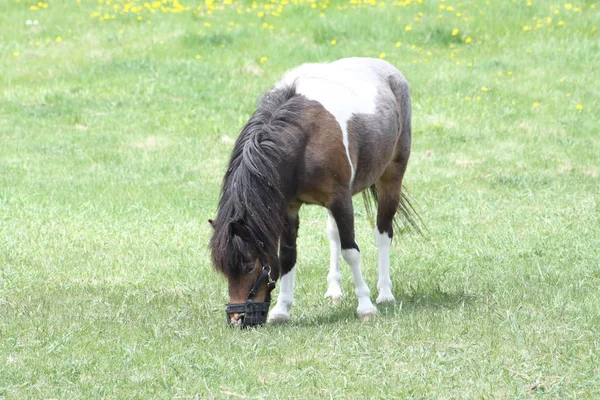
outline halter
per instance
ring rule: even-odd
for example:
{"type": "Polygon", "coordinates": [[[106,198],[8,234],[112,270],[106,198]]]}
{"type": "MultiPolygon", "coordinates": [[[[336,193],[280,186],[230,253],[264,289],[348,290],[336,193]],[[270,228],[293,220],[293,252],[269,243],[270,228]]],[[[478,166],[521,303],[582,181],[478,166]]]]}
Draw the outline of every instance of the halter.
{"type": "Polygon", "coordinates": [[[270,301],[266,302],[254,302],[252,299],[257,293],[261,286],[266,280],[267,284],[268,295],[275,287],[276,283],[271,276],[271,268],[266,262],[263,266],[261,274],[253,286],[248,294],[246,301],[242,303],[227,303],[226,308],[227,322],[231,324],[231,314],[235,313],[239,314],[242,321],[242,327],[265,324],[270,305],[270,301]]]}

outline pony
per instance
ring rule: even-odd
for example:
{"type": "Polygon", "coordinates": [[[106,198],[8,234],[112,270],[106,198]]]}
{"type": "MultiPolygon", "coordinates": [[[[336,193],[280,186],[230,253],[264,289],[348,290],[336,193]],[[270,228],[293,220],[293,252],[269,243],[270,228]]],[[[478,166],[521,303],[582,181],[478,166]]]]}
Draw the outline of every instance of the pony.
{"type": "Polygon", "coordinates": [[[356,311],[360,319],[375,316],[377,309],[370,299],[370,290],[362,276],[360,250],[355,240],[353,195],[361,193],[377,207],[375,241],[378,248],[378,303],[395,302],[389,268],[390,247],[394,233],[394,219],[398,211],[418,230],[414,210],[401,188],[411,149],[411,104],[409,86],[401,72],[383,59],[347,58],[328,63],[304,64],[287,72],[258,102],[256,110],[238,135],[224,177],[215,220],[209,220],[214,230],[209,244],[214,268],[227,278],[230,301],[226,309],[228,323],[235,326],[252,326],[266,322],[275,281],[281,280],[280,292],[275,306],[268,315],[268,321],[285,321],[289,319],[294,295],[294,282],[300,207],[305,204],[322,206],[328,210],[327,234],[330,244],[330,262],[325,297],[337,302],[341,297],[340,255],[351,268],[358,304],[356,311]]]}

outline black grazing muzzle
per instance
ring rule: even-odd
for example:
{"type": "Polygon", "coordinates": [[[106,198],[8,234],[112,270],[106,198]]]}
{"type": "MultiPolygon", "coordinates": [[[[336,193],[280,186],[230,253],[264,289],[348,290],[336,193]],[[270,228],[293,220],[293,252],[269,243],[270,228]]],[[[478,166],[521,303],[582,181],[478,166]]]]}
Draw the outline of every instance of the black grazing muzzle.
{"type": "Polygon", "coordinates": [[[251,299],[256,295],[262,284],[267,283],[267,298],[270,298],[270,293],[275,287],[275,283],[271,276],[271,269],[269,265],[265,264],[259,277],[248,294],[247,299],[244,303],[226,303],[226,309],[227,321],[230,326],[232,321],[231,314],[235,313],[239,314],[239,320],[241,320],[241,327],[255,326],[264,324],[267,320],[267,316],[270,306],[270,301],[264,302],[255,302],[251,299]]]}

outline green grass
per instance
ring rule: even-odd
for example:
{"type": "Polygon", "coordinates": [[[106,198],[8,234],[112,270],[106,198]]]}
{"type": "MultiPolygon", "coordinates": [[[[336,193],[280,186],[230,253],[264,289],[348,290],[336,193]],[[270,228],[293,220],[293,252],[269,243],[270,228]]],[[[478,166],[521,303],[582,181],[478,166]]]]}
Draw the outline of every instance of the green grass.
{"type": "MultiPolygon", "coordinates": [[[[37,2],[7,0],[0,17],[0,398],[198,398],[600,398],[600,99],[598,85],[600,5],[588,0],[567,4],[538,1],[417,1],[358,7],[344,1],[286,4],[279,13],[246,0],[240,7],[215,2],[214,11],[185,0],[182,12],[138,10],[120,14],[126,2],[48,1],[48,8],[30,9],[37,2]],[[344,266],[344,301],[333,307],[324,298],[329,257],[323,209],[305,207],[301,214],[296,301],[289,324],[239,331],[225,327],[226,281],[211,269],[207,244],[226,162],[237,132],[253,111],[256,97],[286,70],[307,61],[329,61],[348,56],[378,56],[383,53],[411,82],[414,120],[413,152],[406,180],[429,231],[426,238],[408,234],[397,239],[391,256],[396,305],[381,307],[375,320],[358,322],[349,268],[344,266]]],[[[367,282],[376,293],[376,249],[364,210],[357,197],[357,229],[367,282]]]]}

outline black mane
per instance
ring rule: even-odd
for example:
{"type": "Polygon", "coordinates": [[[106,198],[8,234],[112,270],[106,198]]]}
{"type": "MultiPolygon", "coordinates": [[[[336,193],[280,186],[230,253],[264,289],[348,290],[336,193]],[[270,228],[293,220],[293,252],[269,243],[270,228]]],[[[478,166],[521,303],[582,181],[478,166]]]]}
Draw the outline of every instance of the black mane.
{"type": "Polygon", "coordinates": [[[236,275],[241,273],[243,263],[250,260],[249,252],[253,251],[264,260],[266,254],[276,253],[279,236],[283,229],[284,217],[287,201],[280,170],[289,152],[289,135],[284,134],[297,127],[298,118],[301,114],[301,102],[291,100],[296,96],[295,87],[275,88],[263,96],[258,102],[257,109],[241,131],[235,143],[224,179],[219,202],[217,217],[213,224],[214,232],[210,242],[213,262],[216,269],[228,275],[236,275]],[[231,222],[240,222],[250,233],[251,241],[247,242],[232,234],[231,222]]]}

